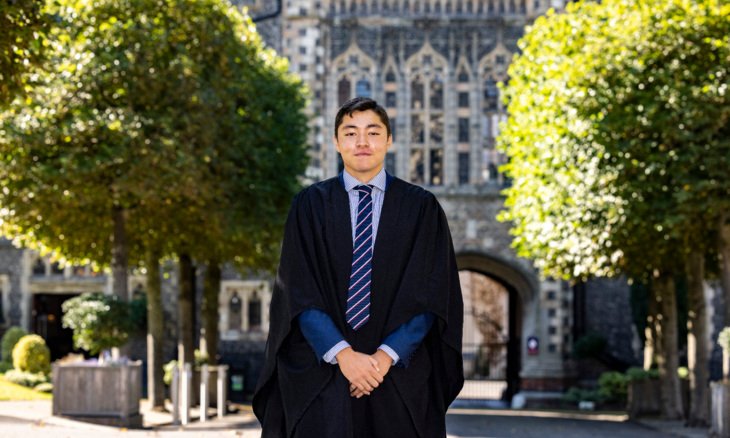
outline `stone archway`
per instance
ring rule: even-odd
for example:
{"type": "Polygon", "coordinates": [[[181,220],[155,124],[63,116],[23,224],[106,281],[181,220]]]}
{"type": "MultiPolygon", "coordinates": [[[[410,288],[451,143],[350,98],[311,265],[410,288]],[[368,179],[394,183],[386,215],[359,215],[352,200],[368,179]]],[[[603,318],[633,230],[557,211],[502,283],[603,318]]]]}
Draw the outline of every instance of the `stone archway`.
{"type": "MultiPolygon", "coordinates": [[[[513,395],[519,392],[522,363],[521,350],[523,334],[523,321],[525,310],[534,299],[538,285],[517,267],[508,262],[487,254],[475,253],[463,253],[457,255],[457,263],[463,288],[473,288],[473,290],[463,290],[465,301],[465,330],[464,337],[465,373],[468,379],[478,379],[482,382],[494,382],[491,387],[497,389],[500,381],[504,388],[503,393],[498,397],[508,402],[513,395]],[[470,329],[479,333],[469,333],[470,329]],[[475,341],[482,344],[474,345],[475,341]]],[[[475,394],[479,398],[495,398],[493,394],[475,394]]],[[[464,394],[465,398],[474,398],[474,394],[464,394]]],[[[485,385],[488,392],[490,385],[485,385]]]]}

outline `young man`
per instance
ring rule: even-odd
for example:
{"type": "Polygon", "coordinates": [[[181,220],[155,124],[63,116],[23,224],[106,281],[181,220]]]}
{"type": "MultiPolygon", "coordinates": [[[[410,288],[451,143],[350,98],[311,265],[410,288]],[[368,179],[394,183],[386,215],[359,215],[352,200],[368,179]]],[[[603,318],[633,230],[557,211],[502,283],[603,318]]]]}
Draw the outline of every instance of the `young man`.
{"type": "Polygon", "coordinates": [[[262,437],[348,438],[399,437],[445,437],[445,411],[463,386],[461,347],[463,305],[452,243],[445,215],[435,197],[426,190],[389,175],[384,170],[384,158],[393,141],[386,111],[370,98],[354,98],[340,108],[335,120],[335,145],[344,163],[344,172],[337,177],[314,184],[295,196],[286,225],[282,253],[271,304],[270,329],[265,362],[253,401],[254,412],[264,427],[262,437]]]}

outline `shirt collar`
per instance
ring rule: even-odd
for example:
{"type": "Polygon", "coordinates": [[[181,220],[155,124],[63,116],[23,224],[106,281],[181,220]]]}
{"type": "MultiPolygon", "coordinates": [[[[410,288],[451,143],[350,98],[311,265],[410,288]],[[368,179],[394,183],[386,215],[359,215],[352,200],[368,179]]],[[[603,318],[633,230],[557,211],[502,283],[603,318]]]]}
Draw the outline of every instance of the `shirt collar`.
{"type": "MultiPolygon", "coordinates": [[[[384,192],[386,188],[387,174],[385,170],[385,166],[384,165],[380,172],[367,183],[384,192]]],[[[351,175],[345,170],[343,170],[343,176],[344,184],[346,191],[350,192],[354,187],[363,184],[351,175]]]]}

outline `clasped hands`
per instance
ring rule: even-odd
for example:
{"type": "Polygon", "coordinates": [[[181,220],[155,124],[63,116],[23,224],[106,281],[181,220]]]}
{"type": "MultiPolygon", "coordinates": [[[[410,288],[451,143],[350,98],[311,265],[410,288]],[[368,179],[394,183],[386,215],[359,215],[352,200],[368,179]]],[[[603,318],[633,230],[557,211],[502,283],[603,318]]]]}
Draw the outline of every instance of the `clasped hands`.
{"type": "Polygon", "coordinates": [[[388,372],[393,362],[391,357],[383,351],[379,349],[373,354],[369,355],[355,351],[350,346],[337,353],[337,361],[341,371],[350,383],[350,395],[354,397],[359,398],[365,395],[370,395],[383,381],[384,377],[388,372]]]}

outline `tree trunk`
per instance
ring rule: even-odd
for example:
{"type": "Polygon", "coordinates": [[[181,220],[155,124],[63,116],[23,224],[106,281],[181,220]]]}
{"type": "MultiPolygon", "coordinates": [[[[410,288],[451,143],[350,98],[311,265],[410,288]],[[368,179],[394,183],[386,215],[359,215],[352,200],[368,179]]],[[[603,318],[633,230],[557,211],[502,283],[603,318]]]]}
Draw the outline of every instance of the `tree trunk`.
{"type": "Polygon", "coordinates": [[[218,327],[218,302],[221,280],[221,271],[220,264],[216,261],[209,261],[206,272],[203,293],[202,309],[203,319],[203,330],[201,346],[201,350],[208,356],[211,364],[218,364],[218,342],[219,338],[218,327]]]}
{"type": "Polygon", "coordinates": [[[683,418],[680,380],[677,372],[678,368],[678,327],[675,285],[673,277],[663,272],[655,276],[652,286],[659,302],[659,312],[658,319],[660,323],[657,333],[658,337],[657,341],[661,346],[661,353],[656,356],[662,389],[661,393],[662,399],[662,416],[666,419],[674,420],[683,418]]]}
{"type": "Polygon", "coordinates": [[[147,323],[148,327],[147,342],[147,349],[148,399],[153,410],[162,410],[164,406],[163,358],[163,352],[162,348],[164,336],[164,317],[162,304],[159,262],[160,257],[158,251],[151,251],[147,257],[147,323]]]}
{"type": "Polygon", "coordinates": [[[113,206],[113,213],[112,259],[111,263],[112,275],[112,286],[113,294],[125,301],[129,299],[128,288],[128,244],[126,232],[126,210],[119,206],[113,206]]]}
{"type": "Polygon", "coordinates": [[[658,344],[659,340],[657,335],[659,326],[658,311],[659,305],[655,288],[649,288],[647,316],[647,323],[644,330],[645,334],[644,357],[643,368],[648,371],[649,370],[656,365],[657,360],[656,359],[661,350],[661,346],[658,344]]]}
{"type": "Polygon", "coordinates": [[[720,257],[720,277],[723,290],[724,304],[724,326],[730,326],[730,222],[730,218],[727,212],[722,214],[719,224],[719,230],[718,249],[720,257]]]}
{"type": "Polygon", "coordinates": [[[193,266],[191,257],[187,254],[181,254],[179,257],[179,285],[178,308],[178,362],[181,364],[194,362],[194,303],[195,297],[193,283],[193,266]]]}
{"type": "Polygon", "coordinates": [[[687,322],[688,334],[688,363],[690,382],[690,405],[688,425],[692,427],[706,427],[709,423],[709,371],[708,367],[709,361],[709,336],[707,320],[707,309],[704,291],[704,256],[700,251],[692,250],[689,255],[687,264],[689,313],[687,322]]]}

